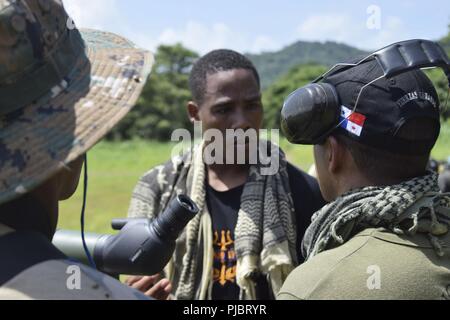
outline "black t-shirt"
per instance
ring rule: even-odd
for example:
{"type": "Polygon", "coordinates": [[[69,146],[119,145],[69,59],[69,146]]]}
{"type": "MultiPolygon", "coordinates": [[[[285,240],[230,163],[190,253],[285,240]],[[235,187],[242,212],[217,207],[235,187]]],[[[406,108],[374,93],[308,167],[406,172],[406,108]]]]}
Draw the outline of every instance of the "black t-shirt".
{"type": "MultiPolygon", "coordinates": [[[[236,283],[236,254],[234,248],[234,232],[237,222],[241,198],[244,186],[238,187],[225,192],[219,192],[207,185],[207,193],[206,197],[208,208],[212,218],[213,232],[214,260],[212,299],[217,300],[238,300],[240,291],[236,283]]],[[[320,192],[318,184],[316,180],[293,166],[289,163],[287,168],[297,221],[297,250],[300,264],[304,259],[301,254],[301,243],[305,232],[311,221],[311,216],[325,204],[320,192]]],[[[257,298],[262,300],[273,299],[267,282],[263,275],[258,275],[256,281],[256,292],[257,298]]]]}

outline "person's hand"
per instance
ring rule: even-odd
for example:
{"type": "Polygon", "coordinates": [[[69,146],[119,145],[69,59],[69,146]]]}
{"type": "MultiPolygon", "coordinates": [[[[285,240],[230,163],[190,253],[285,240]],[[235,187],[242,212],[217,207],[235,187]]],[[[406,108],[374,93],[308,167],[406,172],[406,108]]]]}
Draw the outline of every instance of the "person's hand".
{"type": "Polygon", "coordinates": [[[138,290],[143,293],[147,296],[159,300],[167,300],[172,290],[172,285],[168,279],[160,279],[160,274],[150,276],[130,276],[125,280],[125,284],[133,288],[138,290]]]}

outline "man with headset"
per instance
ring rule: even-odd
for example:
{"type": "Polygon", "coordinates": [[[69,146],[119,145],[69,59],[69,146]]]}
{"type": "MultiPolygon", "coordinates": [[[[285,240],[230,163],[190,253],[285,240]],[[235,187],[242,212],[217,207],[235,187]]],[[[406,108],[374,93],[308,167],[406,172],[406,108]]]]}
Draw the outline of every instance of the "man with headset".
{"type": "Polygon", "coordinates": [[[429,156],[440,132],[440,120],[438,95],[431,82],[420,69],[424,67],[441,67],[450,76],[449,58],[437,44],[424,40],[412,40],[392,45],[355,64],[343,64],[327,73],[316,82],[298,90],[287,99],[282,112],[282,125],[290,141],[299,144],[313,144],[316,168],[322,193],[330,203],[313,216],[313,221],[306,233],[302,246],[307,261],[290,274],[279,295],[278,299],[450,299],[450,196],[439,192],[437,174],[426,171],[429,156]]]}

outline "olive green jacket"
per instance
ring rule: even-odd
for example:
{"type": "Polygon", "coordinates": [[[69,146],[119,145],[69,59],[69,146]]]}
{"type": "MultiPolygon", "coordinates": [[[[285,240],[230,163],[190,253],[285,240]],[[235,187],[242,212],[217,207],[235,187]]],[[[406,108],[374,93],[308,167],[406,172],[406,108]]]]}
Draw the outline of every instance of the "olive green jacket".
{"type": "Polygon", "coordinates": [[[413,236],[399,236],[382,228],[377,229],[366,229],[339,247],[320,253],[293,271],[288,278],[279,294],[277,299],[302,300],[331,300],[335,299],[344,300],[388,300],[445,299],[450,300],[450,233],[440,238],[443,245],[444,256],[439,258],[426,235],[420,234],[413,236]]]}

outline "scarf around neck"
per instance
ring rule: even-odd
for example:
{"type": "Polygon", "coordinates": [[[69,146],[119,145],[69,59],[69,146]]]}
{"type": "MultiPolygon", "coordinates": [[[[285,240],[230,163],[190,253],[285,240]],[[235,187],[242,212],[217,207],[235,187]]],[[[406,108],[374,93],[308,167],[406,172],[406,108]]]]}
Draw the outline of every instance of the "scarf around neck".
{"type": "MultiPolygon", "coordinates": [[[[297,237],[294,208],[287,170],[287,161],[283,152],[276,146],[266,141],[260,141],[267,144],[271,155],[278,155],[274,161],[279,161],[279,169],[272,175],[262,175],[263,164],[250,166],[249,176],[243,190],[237,224],[235,230],[235,250],[237,258],[236,281],[241,290],[240,299],[256,300],[256,277],[259,273],[267,276],[273,295],[276,296],[287,276],[298,264],[296,245],[297,237]]],[[[152,218],[164,211],[170,201],[180,194],[188,195],[195,201],[201,212],[188,224],[183,233],[177,241],[177,249],[173,259],[166,268],[166,273],[175,286],[175,298],[181,300],[203,300],[210,299],[213,280],[213,238],[212,223],[206,200],[207,169],[203,158],[204,142],[191,151],[179,156],[147,173],[135,189],[129,211],[129,217],[146,216],[152,218]]]]}
{"type": "MultiPolygon", "coordinates": [[[[235,249],[237,258],[236,279],[238,285],[241,289],[241,299],[256,299],[256,285],[254,278],[255,274],[262,273],[268,275],[274,296],[278,293],[284,281],[297,264],[296,245],[296,233],[293,201],[291,195],[287,170],[287,162],[283,153],[278,147],[271,145],[272,151],[279,154],[279,169],[276,174],[263,176],[259,165],[251,165],[249,176],[243,191],[237,224],[235,230],[235,249]]],[[[186,178],[191,198],[196,202],[200,209],[200,213],[188,224],[186,231],[186,252],[184,256],[179,285],[176,293],[177,299],[209,299],[212,285],[212,263],[213,259],[212,234],[211,218],[205,200],[206,167],[202,157],[204,144],[200,144],[192,156],[192,162],[186,178]],[[202,281],[198,280],[200,273],[202,281]]]]}
{"type": "Polygon", "coordinates": [[[450,228],[450,194],[441,193],[438,186],[438,176],[434,173],[397,184],[385,187],[367,187],[351,191],[343,195],[317,212],[312,219],[312,223],[306,232],[302,245],[302,252],[308,260],[321,252],[343,244],[349,240],[357,231],[361,231],[366,228],[377,228],[382,227],[397,234],[407,234],[412,235],[418,232],[428,233],[430,240],[438,255],[442,255],[442,249],[436,237],[446,234],[450,228]],[[413,207],[426,197],[431,199],[426,205],[413,207]]]}

